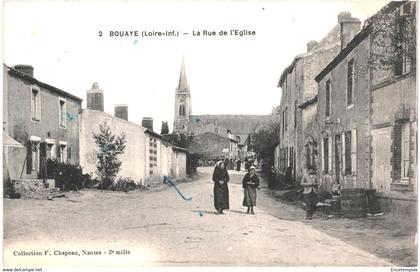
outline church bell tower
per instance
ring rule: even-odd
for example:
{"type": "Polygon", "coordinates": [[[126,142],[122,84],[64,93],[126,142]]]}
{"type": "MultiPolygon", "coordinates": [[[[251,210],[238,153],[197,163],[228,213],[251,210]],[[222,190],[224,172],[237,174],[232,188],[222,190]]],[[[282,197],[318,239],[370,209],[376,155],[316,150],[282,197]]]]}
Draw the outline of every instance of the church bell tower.
{"type": "Polygon", "coordinates": [[[173,128],[173,132],[176,133],[188,132],[189,124],[189,118],[191,114],[191,97],[189,88],[186,77],[184,58],[182,61],[180,74],[179,79],[178,87],[176,88],[175,99],[175,115],[173,128]]]}

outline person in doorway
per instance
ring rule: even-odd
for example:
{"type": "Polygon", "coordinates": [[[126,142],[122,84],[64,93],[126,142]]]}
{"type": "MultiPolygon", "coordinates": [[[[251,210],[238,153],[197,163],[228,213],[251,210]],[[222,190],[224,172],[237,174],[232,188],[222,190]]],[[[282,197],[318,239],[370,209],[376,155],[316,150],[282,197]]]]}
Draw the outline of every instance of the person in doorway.
{"type": "Polygon", "coordinates": [[[302,181],[301,184],[304,188],[303,195],[305,203],[306,209],[306,219],[312,219],[313,214],[316,208],[317,200],[318,186],[318,182],[317,178],[315,174],[315,170],[313,167],[309,167],[307,173],[302,177],[302,181]]]}
{"type": "Polygon", "coordinates": [[[256,206],[256,189],[259,188],[259,179],[255,173],[255,167],[251,166],[248,173],[244,176],[242,183],[242,186],[244,190],[244,194],[243,205],[247,207],[247,213],[250,214],[248,213],[254,214],[254,212],[253,207],[256,206]]]}
{"type": "Polygon", "coordinates": [[[220,161],[216,163],[212,178],[214,185],[214,204],[217,214],[223,214],[223,210],[229,209],[229,191],[228,189],[229,175],[225,165],[223,161],[220,161]]]}
{"type": "Polygon", "coordinates": [[[292,173],[293,169],[293,164],[292,161],[286,170],[285,177],[285,183],[286,187],[290,188],[293,187],[293,171],[292,173]]]}

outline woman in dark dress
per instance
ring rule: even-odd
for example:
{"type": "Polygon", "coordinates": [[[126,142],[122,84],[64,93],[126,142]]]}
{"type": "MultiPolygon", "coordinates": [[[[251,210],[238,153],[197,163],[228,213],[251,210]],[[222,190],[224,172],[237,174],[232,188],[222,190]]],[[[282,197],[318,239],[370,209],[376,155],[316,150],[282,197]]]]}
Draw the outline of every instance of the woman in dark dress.
{"type": "Polygon", "coordinates": [[[244,189],[244,193],[243,206],[247,206],[247,211],[248,215],[249,213],[254,214],[253,207],[254,206],[256,206],[256,190],[259,186],[259,179],[255,173],[255,167],[251,166],[248,173],[244,176],[242,183],[244,189]]]}
{"type": "Polygon", "coordinates": [[[229,180],[229,175],[227,171],[226,167],[223,161],[219,161],[216,165],[214,170],[212,179],[214,183],[214,204],[217,214],[223,214],[223,210],[229,209],[229,192],[227,184],[229,180]]]}

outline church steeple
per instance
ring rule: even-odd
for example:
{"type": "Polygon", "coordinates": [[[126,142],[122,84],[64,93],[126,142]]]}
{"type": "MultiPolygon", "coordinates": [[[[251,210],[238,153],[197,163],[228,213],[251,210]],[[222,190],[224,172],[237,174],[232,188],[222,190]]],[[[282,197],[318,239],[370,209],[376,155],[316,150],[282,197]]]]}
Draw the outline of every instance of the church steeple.
{"type": "Polygon", "coordinates": [[[187,81],[185,69],[185,65],[184,58],[182,60],[180,75],[179,78],[179,83],[178,85],[177,92],[185,92],[189,93],[189,87],[187,81]]]}
{"type": "Polygon", "coordinates": [[[178,85],[176,89],[175,98],[175,114],[173,130],[176,133],[184,132],[188,132],[189,122],[189,118],[191,114],[191,97],[186,75],[184,57],[182,60],[180,73],[178,85]]]}

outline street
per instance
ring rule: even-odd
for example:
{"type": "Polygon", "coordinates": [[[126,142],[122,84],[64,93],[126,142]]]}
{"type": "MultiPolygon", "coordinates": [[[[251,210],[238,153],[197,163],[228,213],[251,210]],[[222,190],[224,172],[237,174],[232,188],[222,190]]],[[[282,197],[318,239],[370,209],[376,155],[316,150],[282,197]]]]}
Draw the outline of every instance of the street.
{"type": "MultiPolygon", "coordinates": [[[[230,195],[230,209],[222,215],[216,215],[213,206],[213,183],[211,179],[212,168],[200,168],[199,178],[193,182],[181,183],[178,187],[186,197],[192,197],[192,201],[186,201],[172,188],[161,187],[148,191],[136,191],[128,193],[87,190],[68,194],[68,198],[58,198],[53,201],[4,199],[4,266],[26,265],[39,266],[57,265],[76,266],[238,266],[394,266],[395,264],[343,241],[312,226],[311,222],[321,221],[316,218],[309,223],[298,220],[291,220],[275,217],[258,203],[267,203],[267,194],[263,193],[264,188],[258,192],[255,215],[246,214],[246,208],[242,206],[242,191],[241,182],[244,172],[229,171],[231,178],[229,185],[230,195]],[[18,256],[20,251],[42,253],[41,256],[18,256]]],[[[303,219],[305,210],[277,202],[280,208],[288,211],[303,219]]]]}

